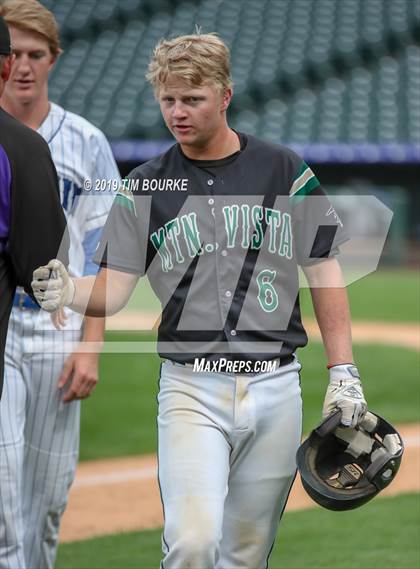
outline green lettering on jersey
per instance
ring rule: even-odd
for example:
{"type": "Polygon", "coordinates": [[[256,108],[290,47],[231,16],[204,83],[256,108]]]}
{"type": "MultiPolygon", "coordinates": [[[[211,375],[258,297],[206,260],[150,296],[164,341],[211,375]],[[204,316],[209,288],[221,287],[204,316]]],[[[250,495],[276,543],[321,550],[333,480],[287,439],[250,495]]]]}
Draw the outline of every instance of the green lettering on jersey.
{"type": "Polygon", "coordinates": [[[189,257],[194,258],[197,254],[200,255],[204,252],[201,248],[199,232],[197,225],[197,213],[192,213],[181,216],[181,223],[182,225],[184,238],[188,249],[189,257]]]}
{"type": "Polygon", "coordinates": [[[263,241],[263,232],[262,228],[263,212],[263,207],[257,205],[252,207],[252,219],[255,229],[252,236],[251,249],[260,249],[263,241]]]}
{"type": "Polygon", "coordinates": [[[236,236],[238,228],[238,217],[239,205],[224,206],[222,211],[223,211],[225,223],[226,232],[227,236],[227,248],[232,248],[235,246],[236,236]]]}
{"type": "Polygon", "coordinates": [[[158,231],[151,234],[150,239],[153,245],[157,251],[161,259],[162,265],[162,270],[165,272],[172,270],[173,266],[172,257],[169,250],[167,246],[166,237],[166,233],[164,227],[160,227],[158,231]]]}
{"type": "Polygon", "coordinates": [[[165,224],[165,228],[167,235],[171,242],[175,250],[176,260],[179,264],[184,262],[184,258],[181,251],[178,239],[178,237],[181,231],[179,222],[178,218],[174,218],[174,219],[170,221],[165,224]]]}
{"type": "Polygon", "coordinates": [[[282,217],[282,225],[280,241],[279,254],[281,256],[285,256],[289,259],[291,259],[293,255],[292,244],[293,237],[292,234],[291,219],[290,214],[284,213],[282,217]]]}
{"type": "Polygon", "coordinates": [[[273,254],[276,253],[277,230],[280,225],[281,221],[280,216],[280,211],[269,208],[266,208],[265,213],[265,217],[269,233],[269,240],[268,251],[273,254]]]}
{"type": "Polygon", "coordinates": [[[250,208],[248,204],[243,204],[241,207],[243,228],[242,231],[242,246],[244,249],[248,249],[250,245],[250,222],[249,218],[250,208]]]}
{"type": "Polygon", "coordinates": [[[261,307],[265,312],[270,313],[276,310],[278,306],[278,295],[273,285],[276,275],[276,271],[267,269],[260,271],[256,278],[257,283],[258,287],[258,300],[261,307]]]}

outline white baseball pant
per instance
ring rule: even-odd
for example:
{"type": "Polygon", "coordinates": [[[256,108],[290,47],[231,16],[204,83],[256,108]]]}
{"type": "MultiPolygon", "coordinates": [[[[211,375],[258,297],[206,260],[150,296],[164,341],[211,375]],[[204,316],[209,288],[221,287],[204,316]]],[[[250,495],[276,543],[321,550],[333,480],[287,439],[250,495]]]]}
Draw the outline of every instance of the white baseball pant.
{"type": "Polygon", "coordinates": [[[301,439],[302,405],[299,374],[300,364],[295,360],[290,364],[279,368],[274,372],[252,375],[231,375],[219,373],[194,372],[193,368],[166,361],[161,368],[158,423],[159,445],[159,480],[165,520],[162,539],[163,555],[160,569],[265,569],[278,527],[296,472],[295,455],[301,439]]]}
{"type": "Polygon", "coordinates": [[[69,404],[62,404],[62,392],[57,389],[57,381],[68,353],[30,353],[30,345],[35,341],[40,346],[60,345],[63,341],[74,342],[80,337],[80,331],[68,331],[64,332],[37,330],[33,312],[13,308],[9,324],[5,360],[4,389],[0,406],[0,569],[53,569],[57,550],[60,520],[66,506],[68,491],[74,477],[77,463],[79,444],[80,403],[76,401],[69,404]]]}

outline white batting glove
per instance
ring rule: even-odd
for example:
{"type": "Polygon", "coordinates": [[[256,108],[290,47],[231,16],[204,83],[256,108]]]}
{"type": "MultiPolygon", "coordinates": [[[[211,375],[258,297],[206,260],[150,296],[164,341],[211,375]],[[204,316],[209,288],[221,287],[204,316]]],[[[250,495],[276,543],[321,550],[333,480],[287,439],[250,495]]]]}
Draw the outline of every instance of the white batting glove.
{"type": "Polygon", "coordinates": [[[36,300],[43,309],[49,312],[53,312],[65,306],[70,305],[74,298],[75,292],[75,285],[61,261],[54,259],[49,262],[46,266],[42,266],[36,269],[33,273],[33,280],[31,284],[36,300]]]}
{"type": "Polygon", "coordinates": [[[342,413],[341,423],[345,426],[354,427],[362,420],[367,410],[367,404],[365,400],[358,370],[356,366],[352,364],[344,364],[334,366],[330,368],[330,381],[324,401],[323,410],[323,418],[325,418],[337,409],[341,409],[342,413]]]}

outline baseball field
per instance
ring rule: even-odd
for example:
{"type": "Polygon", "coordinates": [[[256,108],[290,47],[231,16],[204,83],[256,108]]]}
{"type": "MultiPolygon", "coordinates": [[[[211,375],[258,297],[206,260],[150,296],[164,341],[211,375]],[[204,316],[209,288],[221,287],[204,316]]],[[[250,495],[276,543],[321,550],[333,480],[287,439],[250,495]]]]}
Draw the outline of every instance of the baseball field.
{"type": "MultiPolygon", "coordinates": [[[[401,471],[393,485],[395,490],[352,512],[335,513],[313,507],[296,492],[292,496],[270,559],[269,569],[374,569],[418,569],[420,565],[420,429],[420,408],[419,313],[420,286],[418,272],[414,270],[382,269],[349,287],[354,327],[355,357],[361,372],[369,408],[401,428],[407,446],[401,471]]],[[[62,539],[56,569],[146,569],[158,567],[160,558],[160,527],[162,520],[156,482],[156,395],[160,360],[155,354],[145,353],[156,337],[150,325],[155,322],[158,307],[146,285],[140,285],[129,305],[121,315],[109,321],[107,340],[112,349],[101,356],[101,379],[94,395],[83,404],[80,468],[63,522],[62,539]],[[116,353],[119,342],[122,353],[116,353]],[[123,353],[131,349],[137,353],[123,353]]],[[[304,290],[302,307],[310,338],[309,346],[299,353],[303,367],[301,376],[304,401],[304,429],[306,433],[319,422],[327,378],[322,347],[310,307],[309,294],[304,290]]]]}

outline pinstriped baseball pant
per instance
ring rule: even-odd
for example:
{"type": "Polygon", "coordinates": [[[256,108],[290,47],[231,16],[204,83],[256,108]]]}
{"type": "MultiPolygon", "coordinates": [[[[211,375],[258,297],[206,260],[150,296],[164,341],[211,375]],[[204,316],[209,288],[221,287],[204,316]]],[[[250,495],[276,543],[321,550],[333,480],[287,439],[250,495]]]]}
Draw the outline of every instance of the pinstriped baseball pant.
{"type": "Polygon", "coordinates": [[[274,372],[239,376],[216,373],[196,372],[191,368],[167,362],[162,365],[160,382],[158,426],[159,440],[159,479],[165,521],[162,539],[163,555],[161,569],[265,569],[279,523],[296,471],[295,454],[300,443],[302,416],[302,405],[299,375],[300,365],[296,360],[289,365],[283,366],[274,372]]]}
{"type": "Polygon", "coordinates": [[[4,389],[0,406],[0,569],[48,569],[53,567],[56,555],[60,520],[66,506],[68,490],[73,480],[77,463],[79,442],[80,401],[65,405],[61,401],[61,394],[57,388],[58,378],[68,353],[26,353],[27,341],[45,342],[50,348],[52,343],[61,342],[64,334],[67,341],[77,341],[80,331],[60,332],[36,331],[34,315],[29,311],[13,310],[9,326],[5,358],[4,389]]]}

